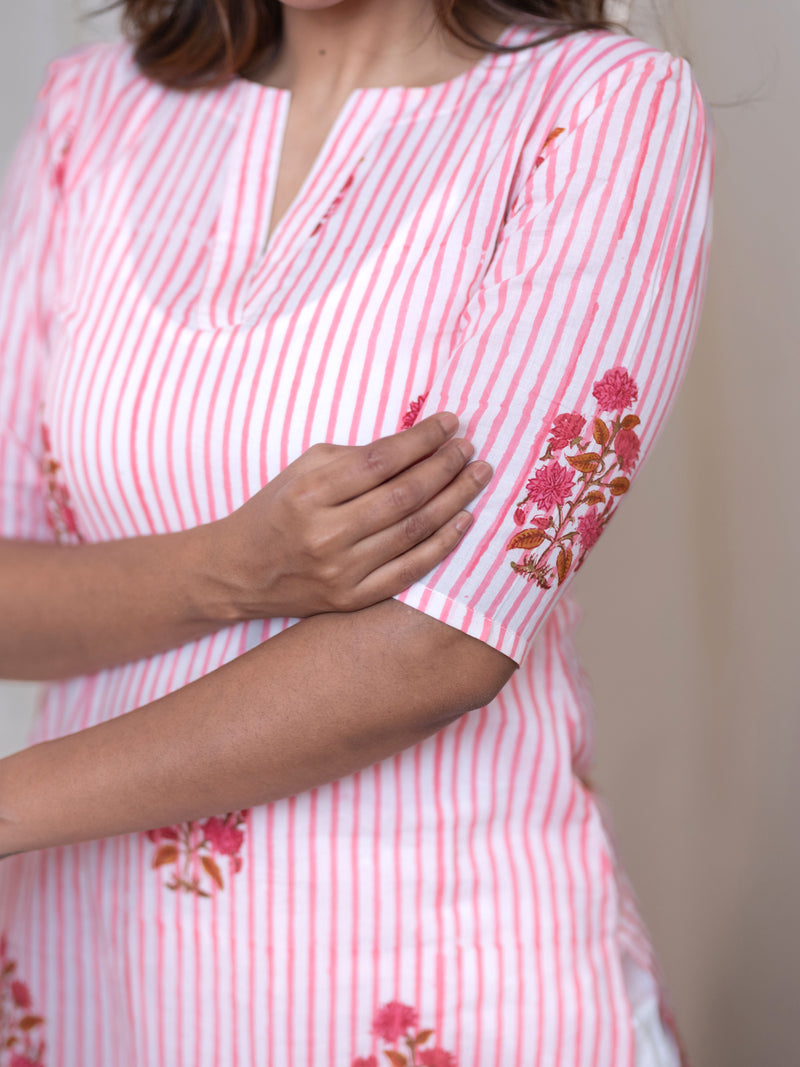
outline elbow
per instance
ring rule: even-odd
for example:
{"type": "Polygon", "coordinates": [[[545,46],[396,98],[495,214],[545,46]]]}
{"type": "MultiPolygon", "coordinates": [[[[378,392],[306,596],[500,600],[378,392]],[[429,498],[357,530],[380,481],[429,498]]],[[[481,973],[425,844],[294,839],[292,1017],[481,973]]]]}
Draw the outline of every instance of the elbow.
{"type": "Polygon", "coordinates": [[[436,642],[429,652],[426,674],[434,680],[431,690],[433,700],[429,706],[430,724],[440,727],[452,722],[466,713],[491,704],[511,678],[518,665],[502,653],[479,640],[442,624],[436,624],[442,630],[440,642],[436,642]]]}

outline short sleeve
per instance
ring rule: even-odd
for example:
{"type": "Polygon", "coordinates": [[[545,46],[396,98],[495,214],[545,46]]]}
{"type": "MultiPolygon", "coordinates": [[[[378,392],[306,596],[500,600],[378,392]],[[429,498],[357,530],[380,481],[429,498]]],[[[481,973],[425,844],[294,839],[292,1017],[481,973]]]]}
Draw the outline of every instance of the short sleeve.
{"type": "Polygon", "coordinates": [[[17,148],[0,197],[0,537],[43,541],[51,536],[41,484],[43,446],[40,413],[42,386],[59,271],[61,178],[69,146],[71,126],[71,93],[66,61],[56,61],[50,69],[34,113],[17,148]]]}
{"type": "Polygon", "coordinates": [[[567,102],[532,149],[483,282],[464,311],[457,340],[427,394],[423,414],[448,409],[460,415],[461,431],[494,467],[494,479],[472,509],[476,521],[458,547],[437,569],[397,598],[487,643],[518,661],[627,493],[674,400],[695,338],[704,291],[710,241],[713,138],[706,109],[686,61],[651,50],[602,78],[579,98],[567,102]]]}

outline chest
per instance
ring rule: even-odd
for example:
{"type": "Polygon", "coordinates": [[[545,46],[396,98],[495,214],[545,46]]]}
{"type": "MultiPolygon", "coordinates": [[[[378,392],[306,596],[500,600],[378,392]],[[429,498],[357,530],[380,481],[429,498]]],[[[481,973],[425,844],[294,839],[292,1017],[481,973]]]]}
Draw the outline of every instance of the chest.
{"type": "Polygon", "coordinates": [[[445,113],[420,122],[400,118],[380,96],[351,100],[332,126],[289,137],[287,98],[260,92],[235,114],[170,115],[76,191],[67,214],[64,257],[70,264],[53,333],[54,350],[46,386],[45,415],[82,530],[91,539],[183,528],[229,513],[317,440],[359,444],[398,429],[406,412],[455,349],[470,301],[481,284],[502,220],[505,197],[497,185],[511,172],[504,154],[486,154],[487,135],[445,113]]]}

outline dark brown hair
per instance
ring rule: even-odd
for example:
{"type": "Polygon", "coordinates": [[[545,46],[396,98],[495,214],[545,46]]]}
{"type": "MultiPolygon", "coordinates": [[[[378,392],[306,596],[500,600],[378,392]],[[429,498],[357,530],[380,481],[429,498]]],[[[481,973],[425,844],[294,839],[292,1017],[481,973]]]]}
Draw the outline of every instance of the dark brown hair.
{"type": "MultiPolygon", "coordinates": [[[[115,0],[109,7],[122,7],[124,32],[135,46],[135,59],[145,75],[168,86],[187,89],[221,85],[235,75],[245,73],[281,41],[282,14],[280,0],[115,0]]],[[[542,25],[548,32],[536,40],[537,44],[581,30],[612,28],[605,11],[607,0],[433,0],[439,23],[464,43],[493,52],[515,51],[528,46],[499,46],[482,38],[470,25],[475,16],[488,16],[500,22],[542,25]]]]}

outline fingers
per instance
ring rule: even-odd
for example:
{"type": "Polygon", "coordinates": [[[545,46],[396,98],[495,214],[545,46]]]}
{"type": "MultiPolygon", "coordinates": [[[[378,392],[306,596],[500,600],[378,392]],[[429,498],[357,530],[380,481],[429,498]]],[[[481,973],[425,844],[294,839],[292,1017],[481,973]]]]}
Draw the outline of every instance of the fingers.
{"type": "Polygon", "coordinates": [[[367,606],[397,595],[421,579],[432,570],[455,549],[472,523],[472,518],[467,512],[461,512],[439,529],[434,534],[405,553],[391,560],[370,573],[353,589],[353,599],[361,606],[367,606]]]}
{"type": "Polygon", "coordinates": [[[434,538],[440,530],[459,516],[489,482],[493,471],[490,465],[481,461],[469,465],[443,489],[438,492],[419,509],[363,540],[353,548],[358,554],[363,574],[376,570],[395,558],[403,556],[416,545],[434,538]]]}
{"type": "MultiPolygon", "coordinates": [[[[342,506],[339,510],[347,518],[349,527],[354,533],[354,541],[390,528],[410,516],[426,517],[429,513],[419,514],[421,509],[450,485],[462,473],[474,451],[472,444],[459,438],[449,441],[434,454],[403,471],[390,480],[342,506]]],[[[426,532],[426,537],[474,497],[474,491],[458,505],[442,515],[441,521],[426,532]]],[[[470,478],[459,483],[462,487],[472,484],[470,478]]],[[[475,477],[476,471],[472,470],[471,478],[475,477]]]]}
{"type": "Polygon", "coordinates": [[[368,444],[350,449],[327,465],[325,472],[328,488],[328,503],[343,503],[370,491],[437,451],[458,429],[458,417],[450,413],[445,412],[433,415],[411,428],[368,444]]]}

